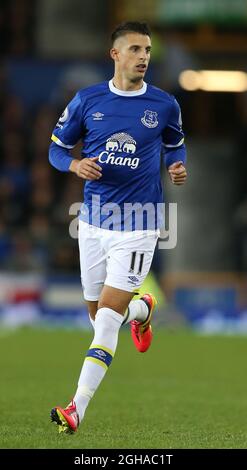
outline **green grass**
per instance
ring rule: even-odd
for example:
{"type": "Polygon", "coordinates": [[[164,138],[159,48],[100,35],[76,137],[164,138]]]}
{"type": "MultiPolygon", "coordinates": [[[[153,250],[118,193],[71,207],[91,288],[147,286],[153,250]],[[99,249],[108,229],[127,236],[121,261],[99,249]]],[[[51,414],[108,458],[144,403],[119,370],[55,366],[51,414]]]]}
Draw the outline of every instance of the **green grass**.
{"type": "Polygon", "coordinates": [[[23,329],[11,334],[0,335],[0,405],[1,411],[0,448],[75,448],[79,449],[100,448],[166,448],[247,448],[246,414],[247,406],[247,376],[246,372],[247,340],[243,337],[204,337],[188,332],[173,332],[157,331],[151,348],[145,355],[136,352],[127,331],[121,331],[117,353],[109,371],[89,406],[83,423],[76,435],[58,435],[56,426],[50,423],[49,416],[50,409],[56,404],[65,405],[74,393],[82,362],[92,334],[81,331],[23,329]]]}

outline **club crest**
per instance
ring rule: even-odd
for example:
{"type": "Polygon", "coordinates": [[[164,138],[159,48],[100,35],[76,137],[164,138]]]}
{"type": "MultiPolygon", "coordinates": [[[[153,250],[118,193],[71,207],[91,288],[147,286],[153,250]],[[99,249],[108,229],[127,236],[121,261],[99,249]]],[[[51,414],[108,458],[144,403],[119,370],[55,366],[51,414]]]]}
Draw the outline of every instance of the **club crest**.
{"type": "Polygon", "coordinates": [[[146,127],[153,128],[157,127],[158,123],[158,118],[157,120],[158,114],[158,113],[153,111],[147,110],[145,110],[144,115],[141,119],[141,121],[146,127]]]}

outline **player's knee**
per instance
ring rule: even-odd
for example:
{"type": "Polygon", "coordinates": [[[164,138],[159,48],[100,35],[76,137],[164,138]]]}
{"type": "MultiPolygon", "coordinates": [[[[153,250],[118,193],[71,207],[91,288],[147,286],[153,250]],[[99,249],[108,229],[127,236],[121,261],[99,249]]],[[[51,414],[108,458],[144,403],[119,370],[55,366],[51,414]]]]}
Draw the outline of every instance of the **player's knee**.
{"type": "Polygon", "coordinates": [[[97,301],[93,302],[95,301],[87,301],[87,305],[89,314],[92,320],[95,320],[96,315],[98,308],[98,303],[97,301]]]}
{"type": "Polygon", "coordinates": [[[118,330],[120,326],[119,321],[119,319],[116,320],[116,311],[113,311],[111,308],[107,307],[103,307],[98,310],[97,313],[95,320],[95,330],[100,330],[103,336],[108,334],[110,332],[108,331],[113,331],[118,330]]]}
{"type": "Polygon", "coordinates": [[[121,306],[116,304],[116,302],[106,302],[103,300],[98,302],[98,310],[103,308],[107,308],[113,310],[118,313],[120,314],[124,314],[124,312],[121,306]]]}

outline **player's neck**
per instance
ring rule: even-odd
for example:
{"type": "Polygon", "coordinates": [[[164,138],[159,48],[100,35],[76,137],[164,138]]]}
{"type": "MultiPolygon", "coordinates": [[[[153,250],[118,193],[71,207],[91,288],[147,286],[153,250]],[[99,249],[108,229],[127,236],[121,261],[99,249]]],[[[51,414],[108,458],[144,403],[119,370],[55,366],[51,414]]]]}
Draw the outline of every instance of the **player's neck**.
{"type": "Polygon", "coordinates": [[[138,90],[142,88],[144,83],[143,80],[143,79],[138,80],[138,82],[132,82],[128,79],[123,77],[120,77],[115,74],[112,81],[114,86],[118,89],[124,91],[134,91],[138,90]]]}

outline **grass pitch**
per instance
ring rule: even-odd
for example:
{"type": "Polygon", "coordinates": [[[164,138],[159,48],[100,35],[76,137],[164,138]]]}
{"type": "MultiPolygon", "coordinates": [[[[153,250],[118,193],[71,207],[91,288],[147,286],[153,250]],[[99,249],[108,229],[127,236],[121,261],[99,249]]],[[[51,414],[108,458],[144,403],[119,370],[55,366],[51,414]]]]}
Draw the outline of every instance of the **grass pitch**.
{"type": "Polygon", "coordinates": [[[163,330],[156,331],[152,346],[146,354],[140,354],[135,350],[128,331],[121,331],[118,349],[110,369],[91,402],[79,431],[74,435],[58,435],[56,425],[50,423],[49,412],[54,405],[66,405],[74,393],[84,356],[92,337],[91,333],[81,331],[22,329],[14,333],[0,335],[0,397],[1,405],[0,448],[61,448],[94,449],[127,448],[133,449],[148,448],[204,448],[247,448],[246,414],[247,406],[247,376],[246,372],[247,340],[243,337],[204,337],[188,332],[167,332],[163,330]]]}

